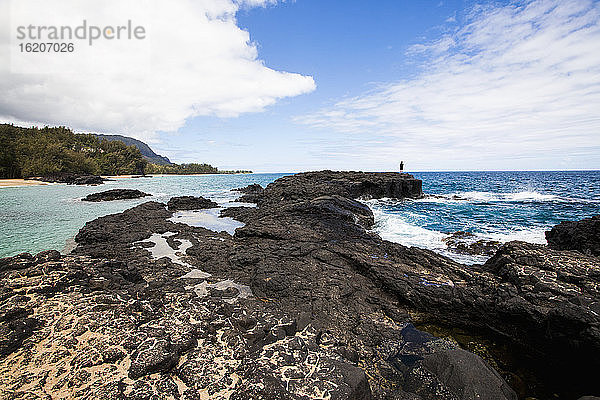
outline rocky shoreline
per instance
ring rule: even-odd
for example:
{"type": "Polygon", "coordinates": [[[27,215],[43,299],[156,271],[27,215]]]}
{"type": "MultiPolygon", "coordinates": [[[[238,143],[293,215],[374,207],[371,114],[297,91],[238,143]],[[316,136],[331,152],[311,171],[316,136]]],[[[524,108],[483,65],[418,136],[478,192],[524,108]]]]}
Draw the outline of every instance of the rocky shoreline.
{"type": "Polygon", "coordinates": [[[104,183],[107,179],[101,177],[101,176],[87,174],[67,173],[63,172],[61,173],[57,173],[40,177],[32,178],[30,179],[51,183],[65,183],[69,185],[99,185],[104,183]]]}
{"type": "Polygon", "coordinates": [[[76,237],[77,247],[69,256],[50,251],[33,256],[26,254],[0,260],[0,357],[0,398],[201,399],[515,399],[529,396],[571,398],[600,393],[596,375],[600,362],[600,260],[586,249],[552,248],[520,242],[505,243],[485,265],[466,266],[427,250],[386,242],[370,230],[375,222],[371,210],[356,198],[421,198],[422,182],[407,174],[322,171],[283,177],[263,189],[256,184],[242,189],[240,201],[256,203],[257,207],[232,207],[221,210],[221,215],[244,223],[233,235],[175,222],[173,211],[215,207],[210,200],[199,198],[173,198],[168,205],[152,201],[87,223],[76,237]],[[463,345],[479,337],[504,347],[507,355],[523,358],[537,380],[529,381],[493,353],[463,345]],[[466,341],[442,332],[458,327],[466,334],[466,341]]]}

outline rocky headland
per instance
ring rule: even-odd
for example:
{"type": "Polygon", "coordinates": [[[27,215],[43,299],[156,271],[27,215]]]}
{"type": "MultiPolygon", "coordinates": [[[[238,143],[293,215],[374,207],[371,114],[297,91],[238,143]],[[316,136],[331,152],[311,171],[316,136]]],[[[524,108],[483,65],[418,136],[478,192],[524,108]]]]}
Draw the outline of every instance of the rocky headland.
{"type": "MultiPolygon", "coordinates": [[[[76,236],[77,248],[67,256],[51,250],[34,256],[27,254],[0,260],[0,398],[171,399],[515,399],[529,396],[571,398],[600,393],[597,371],[600,366],[600,259],[569,249],[556,249],[520,242],[505,243],[485,265],[466,266],[430,251],[389,242],[370,231],[375,221],[369,208],[355,199],[389,197],[422,197],[421,182],[407,174],[346,173],[326,171],[283,177],[263,189],[254,185],[241,190],[243,199],[258,206],[224,208],[220,214],[245,223],[233,235],[173,221],[174,207],[153,201],[87,223],[76,236]]],[[[188,204],[175,197],[170,204],[188,204]]]]}
{"type": "Polygon", "coordinates": [[[105,191],[94,193],[88,195],[81,200],[84,201],[93,202],[108,201],[120,200],[129,199],[135,199],[144,197],[151,196],[151,195],[136,189],[113,189],[105,191]]]}
{"type": "Polygon", "coordinates": [[[307,172],[283,177],[277,180],[277,185],[269,185],[263,190],[255,185],[251,185],[245,188],[239,189],[244,195],[240,197],[240,201],[249,202],[255,202],[261,205],[266,202],[282,202],[311,199],[322,196],[336,195],[352,199],[393,198],[419,198],[423,197],[422,186],[422,181],[407,173],[374,173],[352,172],[320,171],[318,172],[307,172]]]}

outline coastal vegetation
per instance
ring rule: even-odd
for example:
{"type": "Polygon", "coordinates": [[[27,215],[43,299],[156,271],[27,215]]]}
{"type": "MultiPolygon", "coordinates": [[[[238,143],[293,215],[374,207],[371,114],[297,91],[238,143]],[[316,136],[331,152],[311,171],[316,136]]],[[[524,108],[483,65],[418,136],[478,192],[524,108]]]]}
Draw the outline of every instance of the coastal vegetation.
{"type": "Polygon", "coordinates": [[[56,173],[99,174],[109,175],[132,174],[143,173],[147,163],[136,146],[128,146],[121,142],[101,140],[90,134],[76,134],[66,127],[23,128],[3,123],[0,127],[0,178],[22,178],[51,175],[56,173]]]}
{"type": "Polygon", "coordinates": [[[149,162],[135,145],[128,145],[119,140],[106,140],[91,134],[77,134],[65,127],[24,128],[8,124],[0,124],[0,178],[12,179],[45,176],[62,173],[102,175],[159,174],[190,174],[239,173],[252,171],[221,171],[210,165],[200,163],[160,165],[149,162]]]}
{"type": "Polygon", "coordinates": [[[218,173],[223,174],[246,173],[252,173],[252,171],[244,170],[221,170],[208,164],[202,163],[173,164],[167,165],[161,165],[152,163],[148,163],[145,172],[148,174],[175,174],[182,175],[205,174],[214,174],[218,173]]]}
{"type": "Polygon", "coordinates": [[[101,140],[115,141],[119,141],[129,146],[133,145],[139,149],[142,155],[149,163],[161,165],[174,165],[167,157],[157,154],[145,143],[137,139],[121,135],[116,135],[94,134],[101,140]]]}

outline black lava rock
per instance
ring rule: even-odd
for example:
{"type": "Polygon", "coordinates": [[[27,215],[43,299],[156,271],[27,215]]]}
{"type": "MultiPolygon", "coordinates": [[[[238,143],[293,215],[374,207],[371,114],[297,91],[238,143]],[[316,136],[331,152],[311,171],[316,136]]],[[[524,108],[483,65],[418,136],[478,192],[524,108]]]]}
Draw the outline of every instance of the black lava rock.
{"type": "Polygon", "coordinates": [[[482,239],[477,239],[476,235],[472,233],[463,231],[458,231],[441,240],[445,243],[449,250],[459,254],[493,256],[502,244],[498,241],[482,239]]]}
{"type": "Polygon", "coordinates": [[[104,183],[105,179],[99,176],[93,175],[82,174],[66,173],[57,173],[55,174],[49,175],[38,178],[40,180],[44,182],[57,183],[65,183],[71,185],[98,185],[104,183]]]}
{"type": "Polygon", "coordinates": [[[128,199],[133,199],[145,197],[151,195],[138,190],[130,189],[112,189],[106,191],[90,194],[81,200],[91,202],[109,201],[128,199]]]}
{"type": "Polygon", "coordinates": [[[203,197],[185,196],[179,197],[174,197],[169,200],[167,204],[168,209],[172,211],[185,210],[193,210],[213,208],[219,207],[217,203],[203,197]]]}
{"type": "Polygon", "coordinates": [[[422,181],[409,174],[403,173],[342,172],[330,171],[319,171],[302,173],[280,178],[272,184],[268,185],[262,193],[253,193],[248,197],[242,196],[241,201],[251,201],[258,197],[257,203],[265,202],[272,203],[281,201],[300,200],[308,200],[323,196],[338,195],[352,199],[363,198],[419,198],[423,197],[422,188],[422,181]]]}
{"type": "Polygon", "coordinates": [[[588,255],[600,256],[600,215],[578,221],[568,221],[560,223],[545,233],[549,247],[556,250],[576,250],[588,255]]]}

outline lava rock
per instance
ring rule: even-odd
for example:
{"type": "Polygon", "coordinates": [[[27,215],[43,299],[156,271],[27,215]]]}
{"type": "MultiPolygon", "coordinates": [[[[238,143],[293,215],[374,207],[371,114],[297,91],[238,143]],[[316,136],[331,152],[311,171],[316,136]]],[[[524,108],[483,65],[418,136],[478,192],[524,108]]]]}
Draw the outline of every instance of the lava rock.
{"type": "Polygon", "coordinates": [[[48,175],[38,178],[34,178],[44,182],[55,183],[65,183],[71,185],[98,185],[104,183],[105,179],[99,176],[95,175],[84,174],[66,173],[55,173],[57,174],[48,175]]]}
{"type": "Polygon", "coordinates": [[[442,240],[450,251],[460,254],[493,256],[503,243],[497,241],[481,239],[477,239],[477,235],[470,232],[461,231],[457,231],[442,240]]]}
{"type": "Polygon", "coordinates": [[[52,261],[56,261],[60,260],[61,256],[61,255],[58,251],[54,250],[47,250],[39,253],[34,257],[36,263],[42,263],[52,261]]]}
{"type": "Polygon", "coordinates": [[[239,198],[235,201],[241,202],[245,202],[256,203],[260,198],[260,197],[264,191],[264,188],[258,184],[252,184],[242,188],[233,189],[232,191],[238,191],[244,194],[239,198]]]}
{"type": "Polygon", "coordinates": [[[167,204],[168,209],[172,211],[185,210],[197,210],[201,209],[214,208],[218,207],[217,203],[203,197],[185,196],[179,197],[174,197],[169,200],[167,204]]]}
{"type": "Polygon", "coordinates": [[[150,338],[140,344],[139,348],[133,353],[133,359],[129,369],[129,377],[135,379],[154,372],[161,371],[167,371],[174,367],[179,359],[179,355],[175,353],[169,341],[164,339],[150,338]]]}
{"type": "Polygon", "coordinates": [[[422,181],[409,174],[400,173],[343,172],[325,171],[301,173],[283,177],[268,185],[260,196],[258,202],[274,203],[282,201],[301,200],[308,200],[323,196],[338,195],[352,199],[363,198],[419,198],[423,197],[422,188],[422,181]]]}
{"type": "Polygon", "coordinates": [[[558,224],[545,234],[549,247],[556,250],[576,250],[587,255],[600,256],[600,215],[578,221],[568,221],[558,224]]]}
{"type": "Polygon", "coordinates": [[[0,272],[11,269],[16,270],[24,269],[30,267],[35,264],[35,258],[29,253],[25,252],[12,257],[8,257],[0,259],[0,272]]]}
{"type": "Polygon", "coordinates": [[[6,357],[20,347],[25,339],[29,338],[40,325],[40,321],[37,319],[24,316],[19,313],[9,312],[4,312],[0,319],[0,357],[6,357]]]}
{"type": "Polygon", "coordinates": [[[128,199],[133,199],[145,197],[151,195],[143,192],[139,190],[129,189],[112,189],[106,191],[90,194],[82,199],[84,201],[93,202],[108,201],[128,199]]]}
{"type": "Polygon", "coordinates": [[[251,184],[247,186],[242,188],[232,189],[232,191],[237,191],[246,194],[261,194],[264,190],[264,189],[261,185],[257,184],[251,184]]]}
{"type": "Polygon", "coordinates": [[[293,212],[298,212],[307,215],[313,214],[320,218],[333,218],[357,224],[369,230],[374,224],[374,217],[371,209],[367,206],[357,201],[340,196],[335,195],[333,196],[324,196],[316,198],[306,202],[300,203],[292,208],[293,212]]]}
{"type": "Polygon", "coordinates": [[[423,357],[422,366],[428,370],[440,379],[441,383],[453,392],[460,399],[470,400],[481,399],[507,399],[516,400],[517,396],[514,392],[501,377],[501,376],[479,357],[474,354],[461,349],[451,349],[437,352],[423,357]]]}

